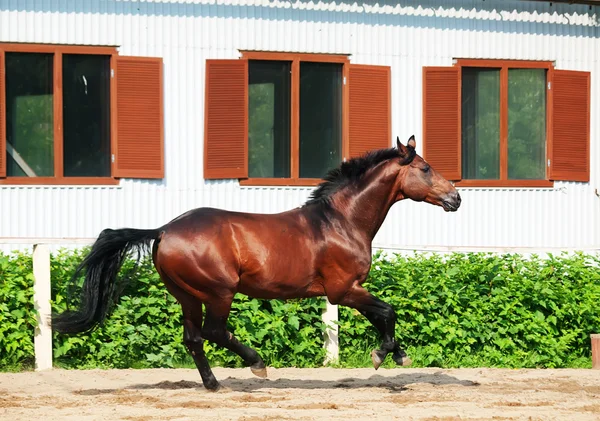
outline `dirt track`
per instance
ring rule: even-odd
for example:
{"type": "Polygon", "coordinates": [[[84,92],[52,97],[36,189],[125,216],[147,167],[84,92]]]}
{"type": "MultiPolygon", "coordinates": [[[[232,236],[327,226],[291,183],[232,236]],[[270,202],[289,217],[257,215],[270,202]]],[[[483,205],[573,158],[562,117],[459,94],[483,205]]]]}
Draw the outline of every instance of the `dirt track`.
{"type": "Polygon", "coordinates": [[[269,369],[269,379],[263,380],[252,376],[249,369],[217,369],[213,371],[224,387],[217,394],[204,390],[196,370],[180,369],[85,371],[56,370],[36,373],[0,374],[0,420],[188,420],[324,420],[456,420],[460,419],[497,420],[600,420],[600,371],[592,370],[408,369],[381,369],[376,372],[372,369],[269,369]]]}

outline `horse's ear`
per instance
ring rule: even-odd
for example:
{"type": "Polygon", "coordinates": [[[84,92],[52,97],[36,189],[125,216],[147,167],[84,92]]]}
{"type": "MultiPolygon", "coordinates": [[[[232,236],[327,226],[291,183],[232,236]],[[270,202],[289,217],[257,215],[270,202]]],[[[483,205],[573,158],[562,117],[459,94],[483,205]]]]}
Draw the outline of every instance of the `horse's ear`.
{"type": "Polygon", "coordinates": [[[416,147],[416,143],[413,134],[409,139],[406,146],[401,143],[398,136],[397,135],[396,145],[397,143],[397,148],[401,156],[404,157],[408,156],[411,152],[416,147]]]}
{"type": "Polygon", "coordinates": [[[408,155],[408,148],[400,142],[398,135],[397,138],[396,145],[399,152],[400,156],[404,157],[408,155]]]}

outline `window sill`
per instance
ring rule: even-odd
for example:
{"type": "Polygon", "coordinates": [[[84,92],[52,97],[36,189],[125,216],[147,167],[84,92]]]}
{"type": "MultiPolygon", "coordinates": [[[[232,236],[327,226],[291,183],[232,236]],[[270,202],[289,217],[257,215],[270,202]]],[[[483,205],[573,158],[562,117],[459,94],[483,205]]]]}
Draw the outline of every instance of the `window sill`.
{"type": "Polygon", "coordinates": [[[239,181],[241,186],[289,186],[312,187],[316,186],[325,180],[320,179],[308,178],[294,179],[290,178],[249,178],[247,179],[240,179],[239,181]]]}
{"type": "Polygon", "coordinates": [[[50,187],[55,186],[90,186],[94,185],[103,186],[118,186],[121,180],[110,177],[63,177],[59,178],[51,177],[8,177],[0,179],[0,186],[19,186],[23,185],[32,186],[46,186],[50,187]]]}
{"type": "Polygon", "coordinates": [[[481,187],[485,188],[506,187],[541,188],[550,188],[554,187],[554,182],[549,180],[462,180],[455,183],[455,187],[481,187]]]}

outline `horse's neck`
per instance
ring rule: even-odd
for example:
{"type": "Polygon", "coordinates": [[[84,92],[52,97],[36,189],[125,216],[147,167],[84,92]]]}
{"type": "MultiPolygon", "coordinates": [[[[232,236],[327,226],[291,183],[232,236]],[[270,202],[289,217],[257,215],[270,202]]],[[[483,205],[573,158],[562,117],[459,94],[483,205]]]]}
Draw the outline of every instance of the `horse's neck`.
{"type": "Polygon", "coordinates": [[[359,187],[355,192],[340,192],[339,199],[333,201],[339,203],[338,210],[343,214],[345,218],[351,221],[353,226],[364,233],[369,242],[373,240],[379,229],[383,223],[390,209],[394,202],[394,196],[392,191],[394,180],[382,184],[378,177],[375,176],[363,181],[364,185],[359,187]]]}

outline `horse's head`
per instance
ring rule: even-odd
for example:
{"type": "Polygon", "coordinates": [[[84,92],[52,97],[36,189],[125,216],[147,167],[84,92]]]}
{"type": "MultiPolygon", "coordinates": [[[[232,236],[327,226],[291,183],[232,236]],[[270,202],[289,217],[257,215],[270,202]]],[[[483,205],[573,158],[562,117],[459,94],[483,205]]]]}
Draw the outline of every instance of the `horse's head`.
{"type": "Polygon", "coordinates": [[[416,143],[413,135],[408,141],[406,146],[401,143],[397,137],[397,148],[401,157],[399,170],[396,181],[396,200],[402,200],[406,198],[416,201],[423,201],[440,206],[446,211],[456,211],[459,207],[461,203],[461,198],[459,194],[451,183],[443,177],[422,158],[415,151],[416,143]]]}

